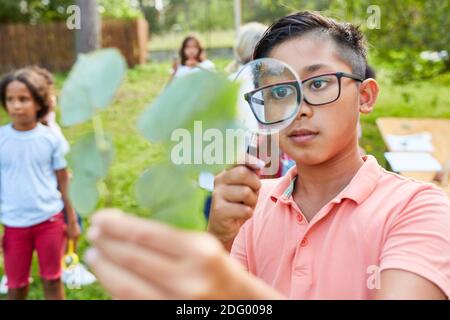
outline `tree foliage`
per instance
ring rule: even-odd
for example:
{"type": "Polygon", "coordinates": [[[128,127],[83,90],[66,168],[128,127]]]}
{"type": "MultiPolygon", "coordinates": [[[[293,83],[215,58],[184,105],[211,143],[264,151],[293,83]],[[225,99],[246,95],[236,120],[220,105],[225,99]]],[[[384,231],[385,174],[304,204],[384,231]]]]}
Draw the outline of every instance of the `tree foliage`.
{"type": "MultiPolygon", "coordinates": [[[[75,4],[75,0],[1,0],[0,23],[30,23],[34,24],[55,21],[64,21],[69,16],[67,12],[68,7],[75,4]]],[[[121,19],[134,18],[142,15],[142,14],[135,2],[130,0],[99,0],[99,10],[104,18],[117,18],[121,19]]]]}
{"type": "MultiPolygon", "coordinates": [[[[243,22],[256,21],[268,24],[289,13],[302,10],[318,10],[337,18],[360,24],[368,38],[372,52],[371,56],[389,64],[396,71],[397,79],[401,80],[431,77],[437,74],[450,71],[450,59],[433,62],[420,59],[419,54],[423,51],[450,51],[450,2],[439,0],[405,0],[399,1],[377,0],[242,0],[243,22]],[[368,9],[376,5],[380,11],[380,28],[372,29],[367,25],[372,14],[368,9]]],[[[234,29],[233,0],[162,0],[164,7],[159,11],[155,8],[156,0],[99,0],[100,8],[103,17],[112,18],[132,18],[143,14],[148,21],[151,33],[163,34],[174,30],[187,31],[204,31],[227,29],[234,29]]],[[[75,0],[1,0],[0,23],[11,22],[20,22],[35,23],[67,19],[66,9],[75,0]]]]}

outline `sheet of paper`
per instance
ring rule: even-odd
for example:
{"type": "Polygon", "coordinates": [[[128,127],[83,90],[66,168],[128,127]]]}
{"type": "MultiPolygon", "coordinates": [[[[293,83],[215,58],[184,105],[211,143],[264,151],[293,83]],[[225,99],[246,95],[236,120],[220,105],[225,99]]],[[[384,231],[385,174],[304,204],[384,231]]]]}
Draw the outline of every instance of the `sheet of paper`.
{"type": "Polygon", "coordinates": [[[209,172],[201,172],[199,176],[198,182],[200,187],[207,190],[211,192],[214,190],[214,178],[215,178],[214,174],[213,174],[209,172]]]}
{"type": "Polygon", "coordinates": [[[393,171],[398,172],[436,172],[441,170],[442,168],[441,164],[430,154],[425,152],[386,152],[385,156],[391,167],[393,171]]]}
{"type": "Polygon", "coordinates": [[[407,135],[396,135],[388,134],[386,137],[387,142],[392,152],[400,151],[417,152],[434,152],[434,147],[432,144],[432,137],[431,133],[427,132],[422,132],[422,133],[407,135]]]}

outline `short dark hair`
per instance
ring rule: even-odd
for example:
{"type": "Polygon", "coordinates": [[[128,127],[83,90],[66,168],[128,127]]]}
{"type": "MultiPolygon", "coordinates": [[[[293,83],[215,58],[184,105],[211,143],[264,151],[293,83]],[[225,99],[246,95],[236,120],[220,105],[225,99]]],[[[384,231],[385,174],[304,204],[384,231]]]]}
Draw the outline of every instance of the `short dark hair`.
{"type": "Polygon", "coordinates": [[[325,17],[316,12],[308,11],[304,11],[295,13],[282,18],[270,26],[256,46],[254,51],[253,58],[256,59],[270,56],[272,49],[284,42],[293,38],[302,36],[308,33],[317,33],[317,35],[323,34],[329,36],[334,42],[337,48],[337,54],[351,67],[352,72],[362,77],[365,77],[365,70],[367,62],[367,50],[365,38],[359,27],[350,23],[340,22],[331,18],[325,17]]]}
{"type": "Polygon", "coordinates": [[[187,58],[184,52],[188,42],[192,40],[195,41],[199,50],[199,51],[196,58],[198,62],[202,62],[203,60],[203,52],[204,50],[200,43],[200,42],[196,37],[192,36],[188,36],[183,40],[179,53],[181,61],[181,65],[185,65],[187,58]]]}
{"type": "Polygon", "coordinates": [[[54,93],[53,78],[49,72],[44,69],[37,67],[27,67],[10,72],[3,77],[0,82],[0,102],[6,111],[6,91],[8,86],[11,82],[18,81],[24,84],[30,92],[34,100],[40,107],[40,109],[37,113],[37,120],[41,119],[47,115],[51,109],[52,105],[52,96],[54,93]]]}
{"type": "Polygon", "coordinates": [[[363,78],[367,79],[369,78],[376,79],[376,72],[375,70],[371,65],[367,64],[366,67],[365,77],[363,78]]]}

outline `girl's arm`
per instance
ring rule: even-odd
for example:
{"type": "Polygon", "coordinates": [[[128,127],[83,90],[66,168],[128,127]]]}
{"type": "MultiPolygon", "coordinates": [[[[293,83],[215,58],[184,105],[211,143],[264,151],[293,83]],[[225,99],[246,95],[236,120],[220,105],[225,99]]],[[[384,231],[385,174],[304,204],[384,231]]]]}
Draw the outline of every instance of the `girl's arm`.
{"type": "Polygon", "coordinates": [[[77,217],[74,209],[70,201],[68,194],[69,175],[67,169],[56,170],[56,174],[58,183],[58,188],[61,194],[64,203],[65,213],[67,221],[68,228],[67,229],[67,234],[68,238],[72,239],[76,239],[80,234],[80,228],[78,224],[77,217]]]}

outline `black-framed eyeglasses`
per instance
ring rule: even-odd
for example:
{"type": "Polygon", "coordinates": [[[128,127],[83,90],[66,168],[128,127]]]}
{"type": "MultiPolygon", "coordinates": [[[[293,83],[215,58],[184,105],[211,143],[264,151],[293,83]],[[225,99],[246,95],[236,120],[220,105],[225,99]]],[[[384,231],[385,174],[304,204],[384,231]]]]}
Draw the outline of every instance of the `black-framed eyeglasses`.
{"type": "Polygon", "coordinates": [[[272,84],[262,87],[244,94],[244,96],[258,122],[264,125],[272,125],[289,119],[295,116],[299,110],[302,100],[312,106],[319,106],[331,103],[339,99],[341,92],[341,78],[346,77],[361,82],[365,79],[356,75],[343,72],[337,72],[335,73],[328,73],[311,77],[301,81],[301,86],[298,81],[289,81],[272,84]]]}

